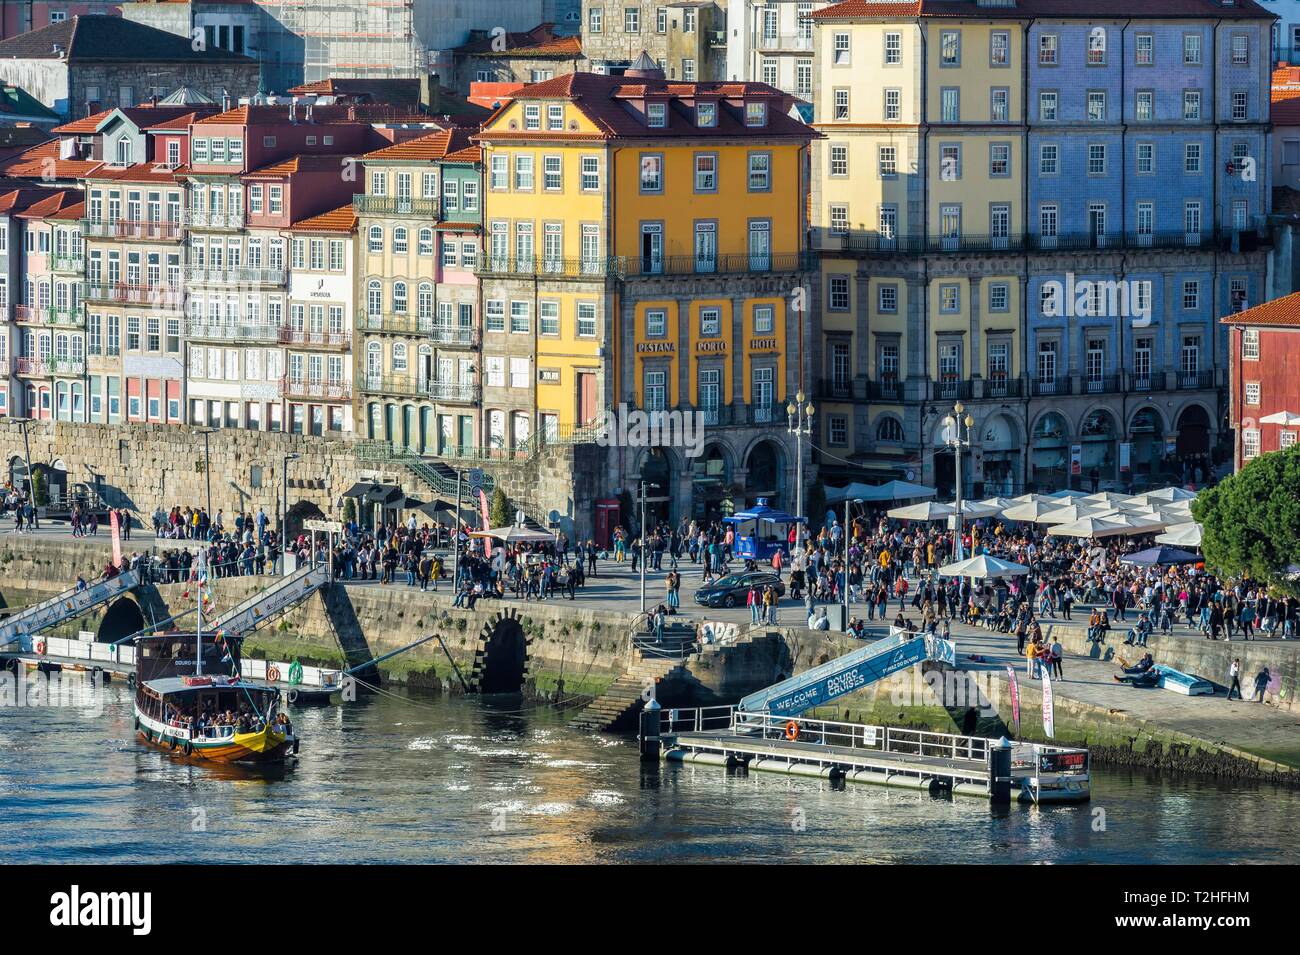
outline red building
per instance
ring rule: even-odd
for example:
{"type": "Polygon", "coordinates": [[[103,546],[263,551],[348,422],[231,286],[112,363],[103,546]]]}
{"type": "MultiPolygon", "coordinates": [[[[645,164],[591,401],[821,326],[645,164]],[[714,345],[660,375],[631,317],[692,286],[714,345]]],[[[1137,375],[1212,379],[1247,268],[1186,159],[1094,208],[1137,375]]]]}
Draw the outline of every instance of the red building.
{"type": "Polygon", "coordinates": [[[1236,469],[1260,454],[1281,449],[1295,443],[1300,429],[1300,293],[1294,293],[1222,319],[1229,329],[1230,380],[1229,403],[1232,427],[1236,436],[1234,462],[1236,469]]]}
{"type": "Polygon", "coordinates": [[[121,0],[0,0],[0,41],[29,31],[41,29],[55,23],[62,22],[74,16],[92,14],[120,15],[121,0]]]}

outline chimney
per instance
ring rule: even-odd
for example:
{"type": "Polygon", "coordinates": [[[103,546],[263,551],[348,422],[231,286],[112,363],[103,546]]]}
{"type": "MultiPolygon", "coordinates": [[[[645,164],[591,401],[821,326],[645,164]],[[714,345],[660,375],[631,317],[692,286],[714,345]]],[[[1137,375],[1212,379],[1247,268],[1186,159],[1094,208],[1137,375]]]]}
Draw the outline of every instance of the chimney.
{"type": "Polygon", "coordinates": [[[308,123],[314,123],[313,112],[313,102],[309,100],[306,104],[305,113],[305,121],[308,123]]]}
{"type": "Polygon", "coordinates": [[[224,112],[229,111],[232,107],[232,101],[228,89],[223,88],[222,95],[222,111],[224,112]]]}
{"type": "Polygon", "coordinates": [[[420,76],[420,104],[426,113],[435,114],[439,111],[440,103],[440,93],[441,89],[438,74],[425,73],[420,76]]]}
{"type": "Polygon", "coordinates": [[[156,91],[150,96],[150,104],[151,108],[157,108],[159,100],[156,91]]]}
{"type": "Polygon", "coordinates": [[[297,121],[296,104],[297,106],[297,97],[291,97],[289,101],[289,120],[291,124],[296,125],[297,121]]]}

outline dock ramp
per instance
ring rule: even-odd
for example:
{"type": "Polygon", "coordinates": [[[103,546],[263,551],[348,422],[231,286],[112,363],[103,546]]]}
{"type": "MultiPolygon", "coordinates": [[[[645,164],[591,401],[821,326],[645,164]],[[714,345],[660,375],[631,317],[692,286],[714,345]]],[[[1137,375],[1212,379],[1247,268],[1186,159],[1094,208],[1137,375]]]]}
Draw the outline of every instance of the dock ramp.
{"type": "Polygon", "coordinates": [[[794,716],[848,693],[864,688],[896,672],[927,660],[941,661],[955,666],[955,645],[950,641],[931,636],[920,636],[891,627],[891,635],[745,697],[739,703],[739,710],[751,713],[766,713],[776,716],[794,716]]]}
{"type": "Polygon", "coordinates": [[[305,567],[279,580],[264,590],[260,591],[219,617],[213,625],[215,629],[222,630],[235,637],[246,636],[263,624],[289,611],[307,599],[329,581],[329,568],[323,564],[315,567],[305,567]]]}
{"type": "Polygon", "coordinates": [[[133,569],[108,579],[96,582],[81,590],[73,588],[45,601],[20,610],[0,622],[0,650],[36,633],[57,626],[65,621],[79,617],[99,606],[110,602],[138,585],[139,578],[133,569]]]}

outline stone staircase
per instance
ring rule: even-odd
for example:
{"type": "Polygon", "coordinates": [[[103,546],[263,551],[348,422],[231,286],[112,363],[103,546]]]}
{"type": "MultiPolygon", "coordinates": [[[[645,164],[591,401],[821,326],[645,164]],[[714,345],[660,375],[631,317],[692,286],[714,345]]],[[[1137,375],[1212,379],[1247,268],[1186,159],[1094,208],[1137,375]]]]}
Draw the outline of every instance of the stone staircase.
{"type": "Polygon", "coordinates": [[[647,687],[658,683],[677,670],[685,668],[682,659],[648,656],[639,655],[623,674],[600,696],[571,721],[570,725],[575,729],[593,731],[607,731],[630,725],[645,703],[645,691],[647,687]]]}

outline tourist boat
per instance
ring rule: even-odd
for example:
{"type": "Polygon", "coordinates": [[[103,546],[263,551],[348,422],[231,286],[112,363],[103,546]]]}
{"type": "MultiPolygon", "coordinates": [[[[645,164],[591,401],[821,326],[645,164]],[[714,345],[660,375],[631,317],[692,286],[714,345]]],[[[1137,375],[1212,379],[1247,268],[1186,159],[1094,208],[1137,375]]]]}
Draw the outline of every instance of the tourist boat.
{"type": "Polygon", "coordinates": [[[240,670],[240,641],[219,631],[203,629],[203,605],[208,599],[201,560],[197,575],[198,626],[194,632],[172,632],[136,638],[135,703],[135,727],[145,742],[179,758],[226,763],[277,763],[298,752],[299,743],[288,722],[279,715],[280,690],[243,680],[240,670]],[[188,718],[202,713],[239,715],[236,725],[207,725],[198,729],[188,718]]]}

